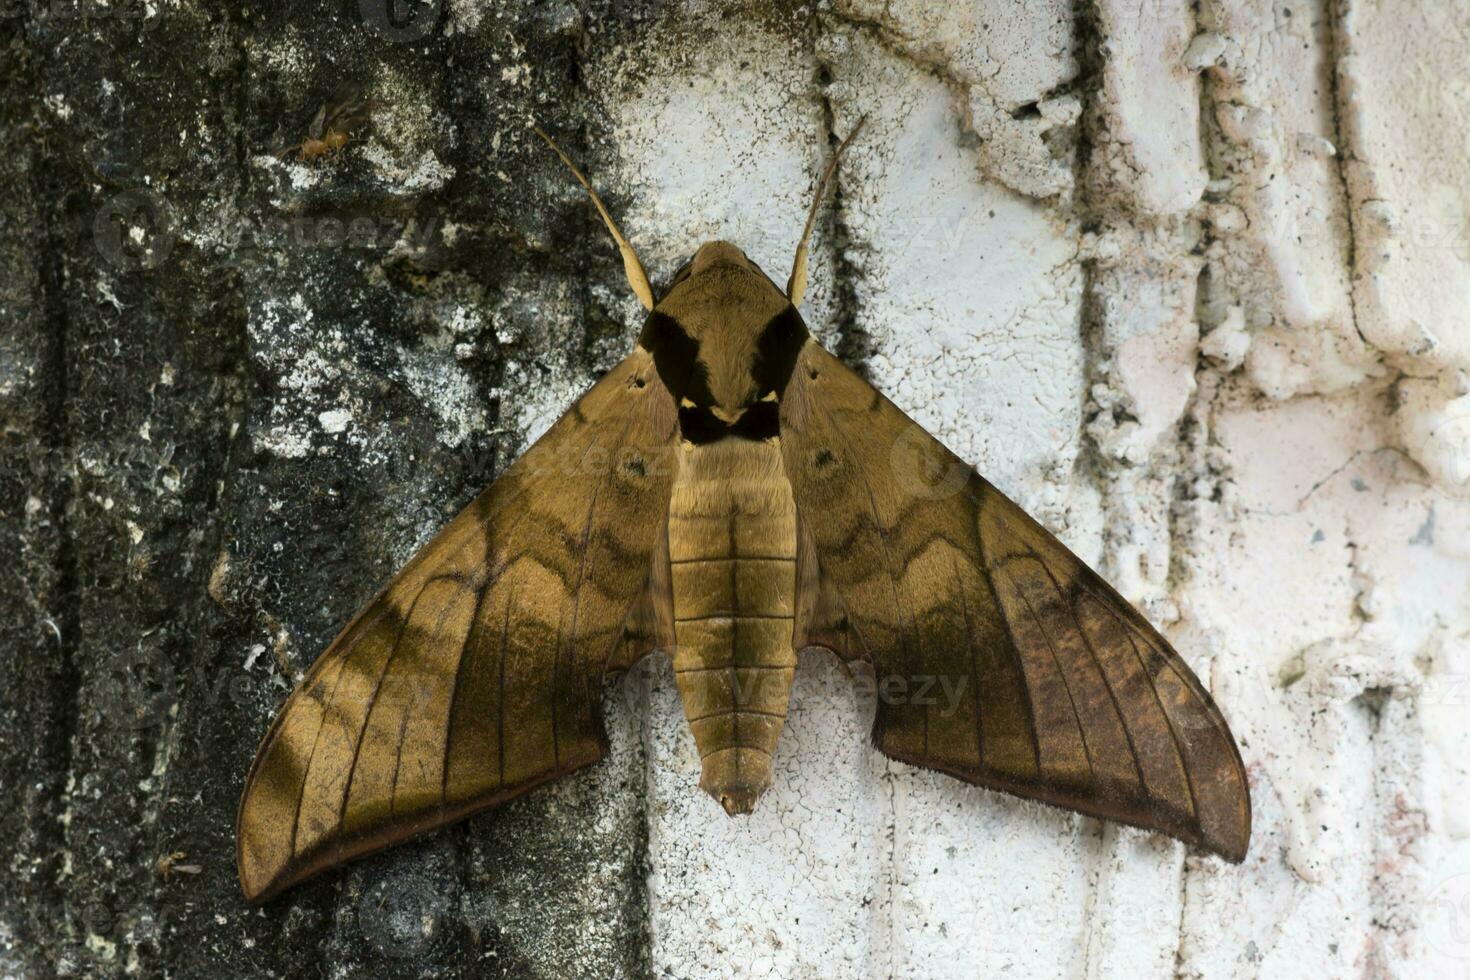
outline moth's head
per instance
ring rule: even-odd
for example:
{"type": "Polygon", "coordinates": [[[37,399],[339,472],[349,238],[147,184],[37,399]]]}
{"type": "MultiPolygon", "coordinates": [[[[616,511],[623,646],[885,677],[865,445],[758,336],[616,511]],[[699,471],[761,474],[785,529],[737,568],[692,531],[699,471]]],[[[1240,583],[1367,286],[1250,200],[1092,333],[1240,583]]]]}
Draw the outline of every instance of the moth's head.
{"type": "Polygon", "coordinates": [[[585,176],[545,132],[536,129],[582,184],[618,247],[630,287],[650,314],[639,343],[654,355],[660,379],[680,403],[715,416],[721,423],[732,424],[755,402],[780,395],[808,333],[797,311],[806,290],[809,243],[820,203],[840,157],[864,125],[862,119],[839,147],[818,182],[786,287],[780,288],[736,246],[724,241],[706,242],[676,274],[672,284],[656,302],[650,281],[636,253],[585,176]]]}
{"type": "Polygon", "coordinates": [[[696,340],[751,329],[745,318],[724,315],[741,308],[775,311],[791,304],[788,297],[739,247],[726,241],[712,241],[703,245],[679,268],[653,310],[686,322],[696,340]]]}
{"type": "Polygon", "coordinates": [[[764,278],[765,274],[756,263],[749,259],[741,249],[732,243],[718,240],[704,243],[674,276],[674,286],[690,278],[713,272],[732,269],[745,271],[764,278]]]}
{"type": "Polygon", "coordinates": [[[808,333],[788,295],[736,246],[720,240],[704,244],[679,271],[648,317],[640,342],[653,353],[662,381],[676,397],[699,408],[706,408],[723,422],[732,423],[751,405],[783,388],[796,354],[808,333]]]}

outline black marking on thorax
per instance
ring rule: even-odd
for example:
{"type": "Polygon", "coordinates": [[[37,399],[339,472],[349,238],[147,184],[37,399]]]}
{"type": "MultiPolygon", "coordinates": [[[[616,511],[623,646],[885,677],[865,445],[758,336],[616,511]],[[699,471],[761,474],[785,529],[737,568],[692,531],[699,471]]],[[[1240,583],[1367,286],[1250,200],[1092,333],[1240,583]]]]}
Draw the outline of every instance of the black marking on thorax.
{"type": "Polygon", "coordinates": [[[690,336],[676,318],[655,309],[649,314],[638,342],[653,355],[656,372],[677,403],[686,398],[700,405],[713,405],[714,398],[709,388],[705,368],[699,358],[700,342],[695,338],[690,336]]]}
{"type": "MultiPolygon", "coordinates": [[[[707,371],[700,357],[700,341],[691,335],[676,318],[657,310],[650,312],[638,342],[653,355],[658,376],[677,402],[692,401],[694,408],[680,408],[680,423],[686,439],[702,443],[729,435],[752,439],[769,439],[777,434],[778,413],[775,402],[756,401],[734,423],[724,423],[709,410],[716,402],[709,387],[707,371]]],[[[789,305],[765,324],[758,336],[750,370],[760,399],[774,392],[778,399],[784,394],[798,357],[810,334],[795,306],[789,305]]]]}
{"type": "Polygon", "coordinates": [[[772,318],[763,329],[758,339],[756,358],[752,366],[752,373],[758,384],[761,395],[774,391],[778,397],[783,396],[799,354],[810,334],[795,306],[788,305],[783,311],[772,318]]]}
{"type": "Polygon", "coordinates": [[[681,433],[684,440],[697,446],[717,441],[724,438],[737,438],[755,441],[765,441],[776,438],[779,434],[779,415],[778,404],[773,401],[761,401],[753,404],[733,422],[727,423],[717,418],[709,408],[700,406],[682,406],[679,413],[681,433]]]}

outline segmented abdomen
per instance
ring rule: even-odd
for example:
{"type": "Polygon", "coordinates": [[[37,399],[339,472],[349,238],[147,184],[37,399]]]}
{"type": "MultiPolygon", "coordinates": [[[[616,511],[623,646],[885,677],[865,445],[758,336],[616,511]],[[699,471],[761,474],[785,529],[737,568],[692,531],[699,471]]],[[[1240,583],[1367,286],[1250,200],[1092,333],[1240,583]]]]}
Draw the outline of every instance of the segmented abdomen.
{"type": "Polygon", "coordinates": [[[771,780],[773,754],[785,719],[796,661],[792,641],[795,588],[795,507],[775,442],[730,438],[685,448],[671,503],[669,533],[676,635],[675,671],[686,714],[702,758],[702,787],[733,813],[748,812],[771,780]]]}

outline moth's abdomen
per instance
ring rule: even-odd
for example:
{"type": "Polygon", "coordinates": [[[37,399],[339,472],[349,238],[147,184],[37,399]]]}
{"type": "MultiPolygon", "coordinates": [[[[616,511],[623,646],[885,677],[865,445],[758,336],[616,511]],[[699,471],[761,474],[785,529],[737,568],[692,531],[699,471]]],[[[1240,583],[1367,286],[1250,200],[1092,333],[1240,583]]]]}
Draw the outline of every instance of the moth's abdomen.
{"type": "Polygon", "coordinates": [[[674,667],[685,711],[702,758],[701,786],[733,814],[749,812],[772,779],[772,758],[785,719],[796,662],[792,641],[795,594],[795,507],[776,443],[728,438],[702,445],[686,445],[671,502],[669,532],[676,634],[674,667]]]}

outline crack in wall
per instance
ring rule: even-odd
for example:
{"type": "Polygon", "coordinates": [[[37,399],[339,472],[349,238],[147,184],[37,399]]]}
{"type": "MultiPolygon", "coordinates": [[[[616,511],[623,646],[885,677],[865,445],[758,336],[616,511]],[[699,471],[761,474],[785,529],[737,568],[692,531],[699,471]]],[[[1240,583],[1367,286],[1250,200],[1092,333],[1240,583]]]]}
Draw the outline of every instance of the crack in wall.
{"type": "Polygon", "coordinates": [[[951,94],[960,128],[971,142],[977,166],[983,178],[1025,199],[1042,202],[1066,202],[1074,192],[1076,182],[1061,183],[1063,176],[1075,177],[1076,169],[1067,170],[1055,135],[1075,128],[1072,124],[1051,122],[1041,127],[1036,121],[1045,119],[1044,104],[1064,95],[1075,93],[1081,71],[1024,98],[1006,99],[994,92],[990,83],[1003,69],[987,47],[980,61],[997,65],[994,73],[967,75],[951,63],[964,57],[942,49],[941,43],[921,37],[907,37],[894,25],[889,3],[874,17],[850,9],[833,11],[829,15],[861,33],[897,61],[914,66],[940,81],[951,94]],[[977,118],[977,108],[994,110],[988,119],[977,118]]]}
{"type": "MultiPolygon", "coordinates": [[[[855,245],[846,223],[846,176],[840,162],[830,187],[831,204],[823,224],[823,238],[829,251],[832,272],[833,320],[838,337],[833,354],[863,378],[871,381],[871,359],[878,349],[871,334],[858,322],[861,308],[855,285],[861,274],[847,253],[855,245]]],[[[885,975],[894,976],[898,952],[894,933],[898,896],[897,788],[889,762],[872,749],[884,771],[875,777],[883,794],[884,827],[875,837],[880,849],[875,886],[882,893],[873,896],[873,910],[868,920],[871,925],[868,946],[869,970],[881,959],[885,975]]],[[[837,132],[836,109],[827,90],[834,80],[830,67],[821,59],[819,42],[822,32],[822,19],[814,15],[811,21],[812,56],[817,66],[816,81],[823,118],[823,137],[829,153],[835,153],[845,135],[837,132]]]]}
{"type": "MultiPolygon", "coordinates": [[[[1094,164],[1094,156],[1105,122],[1101,107],[1105,58],[1098,0],[1080,0],[1075,8],[1074,34],[1076,55],[1080,69],[1074,88],[1084,104],[1076,133],[1075,166],[1077,190],[1074,205],[1079,222],[1078,233],[1097,231],[1107,222],[1107,211],[1098,200],[1088,175],[1094,164]]],[[[1075,470],[1105,501],[1108,496],[1108,462],[1093,429],[1093,423],[1103,409],[1094,402],[1091,391],[1108,380],[1101,364],[1108,359],[1103,342],[1104,323],[1100,290],[1099,257],[1084,257],[1081,262],[1082,290],[1079,324],[1084,354],[1080,414],[1079,445],[1075,470]]]]}
{"type": "MultiPolygon", "coordinates": [[[[642,810],[641,819],[630,820],[633,851],[628,866],[638,877],[630,892],[637,894],[642,906],[625,917],[639,925],[633,955],[639,968],[650,971],[654,953],[653,910],[655,903],[652,850],[654,837],[654,814],[651,767],[653,762],[650,728],[653,678],[646,666],[631,679],[638,689],[634,707],[638,717],[632,742],[642,757],[634,761],[639,785],[636,795],[642,810]]],[[[588,201],[583,211],[582,232],[575,241],[581,256],[573,265],[585,273],[573,277],[576,307],[582,312],[581,358],[590,364],[594,356],[588,342],[593,332],[589,327],[594,317],[608,316],[597,299],[593,279],[600,270],[614,294],[630,289],[620,263],[613,269],[609,255],[596,259],[593,246],[611,238],[588,201]]],[[[567,87],[578,95],[579,103],[577,134],[580,146],[590,155],[596,94],[591,89],[584,60],[591,45],[584,26],[580,29],[568,61],[567,87]]],[[[601,698],[614,697],[613,686],[603,684],[601,698]]],[[[497,360],[502,377],[494,383],[503,384],[505,357],[497,360]]],[[[547,165],[562,170],[560,161],[549,155],[547,165]]],[[[495,426],[503,425],[498,402],[495,426]]],[[[620,678],[616,686],[627,688],[628,678],[620,678]]],[[[652,283],[656,297],[664,284],[652,283]]],[[[645,665],[653,658],[644,657],[645,665]]],[[[560,172],[557,177],[571,177],[560,172]]]]}
{"type": "Polygon", "coordinates": [[[1352,82],[1346,77],[1346,61],[1350,41],[1348,27],[1351,0],[1322,0],[1331,24],[1328,34],[1329,44],[1326,56],[1330,64],[1329,81],[1333,111],[1333,142],[1336,149],[1336,169],[1340,184],[1347,227],[1347,247],[1346,264],[1350,278],[1347,295],[1352,326],[1362,343],[1372,351],[1377,349],[1364,333],[1360,323],[1358,304],[1359,283],[1367,274],[1359,267],[1360,259],[1358,216],[1358,204],[1353,194],[1349,171],[1355,159],[1355,134],[1346,119],[1351,113],[1349,88],[1352,82]]]}
{"type": "MultiPolygon", "coordinates": [[[[56,624],[59,665],[50,702],[56,714],[47,730],[37,736],[54,762],[54,790],[43,794],[54,810],[42,823],[42,839],[54,842],[53,855],[42,880],[48,903],[59,912],[54,921],[72,921],[71,896],[61,883],[67,844],[65,812],[70,808],[72,787],[76,785],[76,742],[82,705],[82,673],[76,657],[81,621],[80,569],[70,517],[80,495],[70,420],[72,394],[70,324],[66,308],[66,194],[59,181],[63,163],[54,149],[48,124],[35,142],[37,163],[32,172],[43,175],[33,185],[36,199],[52,215],[41,238],[40,279],[43,315],[50,338],[43,372],[53,378],[44,415],[44,457],[47,461],[49,490],[54,494],[49,514],[57,533],[55,596],[58,607],[51,616],[56,624]]],[[[51,958],[59,951],[55,945],[39,944],[51,958]]],[[[43,72],[32,74],[38,85],[43,72]]]]}
{"type": "MultiPolygon", "coordinates": [[[[872,336],[859,322],[860,305],[855,285],[860,273],[848,256],[848,250],[854,246],[845,221],[846,206],[845,175],[839,162],[830,187],[831,203],[825,210],[822,236],[829,251],[832,271],[833,321],[838,338],[833,353],[862,377],[870,379],[869,361],[877,349],[872,336]]],[[[824,124],[823,138],[829,154],[835,152],[843,137],[837,133],[836,110],[827,91],[834,81],[830,67],[821,59],[819,44],[822,28],[821,18],[812,17],[812,56],[817,66],[816,81],[824,124]]]]}
{"type": "MultiPolygon", "coordinates": [[[[201,528],[199,554],[219,555],[229,550],[233,528],[227,515],[236,514],[233,477],[248,458],[249,405],[261,395],[261,377],[249,368],[249,312],[241,269],[234,267],[227,269],[214,306],[225,313],[220,319],[234,325],[230,332],[233,345],[219,366],[223,387],[212,387],[210,393],[219,411],[216,429],[223,437],[219,457],[209,460],[212,480],[207,533],[201,528]]],[[[173,831],[168,806],[175,798],[175,765],[183,749],[183,707],[199,687],[199,702],[208,705],[218,696],[217,686],[225,666],[205,672],[196,661],[176,680],[177,710],[166,723],[159,751],[165,758],[156,793],[150,799],[154,854],[165,855],[176,851],[176,842],[165,837],[173,831]]],[[[219,85],[231,87],[220,104],[234,105],[236,133],[233,167],[234,214],[249,215],[253,191],[247,121],[250,117],[252,65],[244,40],[247,24],[233,9],[225,16],[225,29],[233,33],[231,48],[235,56],[234,72],[223,75],[219,85]]],[[[206,590],[185,614],[185,620],[205,636],[218,617],[217,600],[206,590]]],[[[153,910],[161,927],[173,912],[167,880],[160,875],[153,880],[153,910]]],[[[159,927],[152,936],[155,955],[163,962],[174,963],[173,930],[159,927]]],[[[233,825],[227,833],[233,839],[233,825]]]]}
{"type": "MultiPolygon", "coordinates": [[[[1103,303],[1110,276],[1104,256],[1085,257],[1082,332],[1086,352],[1082,448],[1078,464],[1102,498],[1106,535],[1111,539],[1123,474],[1131,471],[1144,480],[1157,479],[1162,483],[1162,525],[1166,534],[1162,595],[1171,599],[1184,584],[1190,520],[1187,515],[1192,499],[1192,472],[1203,460],[1207,435],[1199,415],[1213,387],[1196,385],[1172,424],[1172,439],[1165,447],[1163,435],[1144,462],[1136,466],[1112,458],[1100,441],[1094,422],[1110,408],[1098,404],[1091,395],[1096,385],[1111,387],[1117,347],[1109,344],[1103,303]],[[1179,471],[1169,474],[1171,460],[1179,471]]],[[[1109,156],[1102,149],[1111,139],[1104,102],[1105,74],[1110,55],[1102,0],[1081,0],[1076,6],[1076,51],[1081,70],[1073,88],[1084,102],[1077,138],[1076,208],[1084,230],[1102,235],[1117,227],[1144,231],[1173,230],[1168,245],[1176,251],[1190,245],[1187,227],[1178,226],[1178,215],[1153,217],[1139,213],[1135,204],[1121,207],[1109,192],[1117,184],[1107,171],[1109,161],[1138,172],[1129,153],[1109,156]]],[[[1173,975],[1182,979],[1187,974],[1186,929],[1190,867],[1188,860],[1179,863],[1179,916],[1173,930],[1173,975]]],[[[1201,114],[1196,140],[1206,147],[1207,94],[1201,84],[1201,114]]],[[[1199,291],[1188,314],[1198,319],[1199,291]]],[[[1199,10],[1193,9],[1197,34],[1199,10]]],[[[1091,970],[1091,946],[1085,972],[1091,970]]],[[[1202,355],[1196,354],[1196,377],[1202,355]]],[[[1195,282],[1206,273],[1203,264],[1195,282]]],[[[1189,255],[1201,248],[1196,241],[1189,255]]]]}

